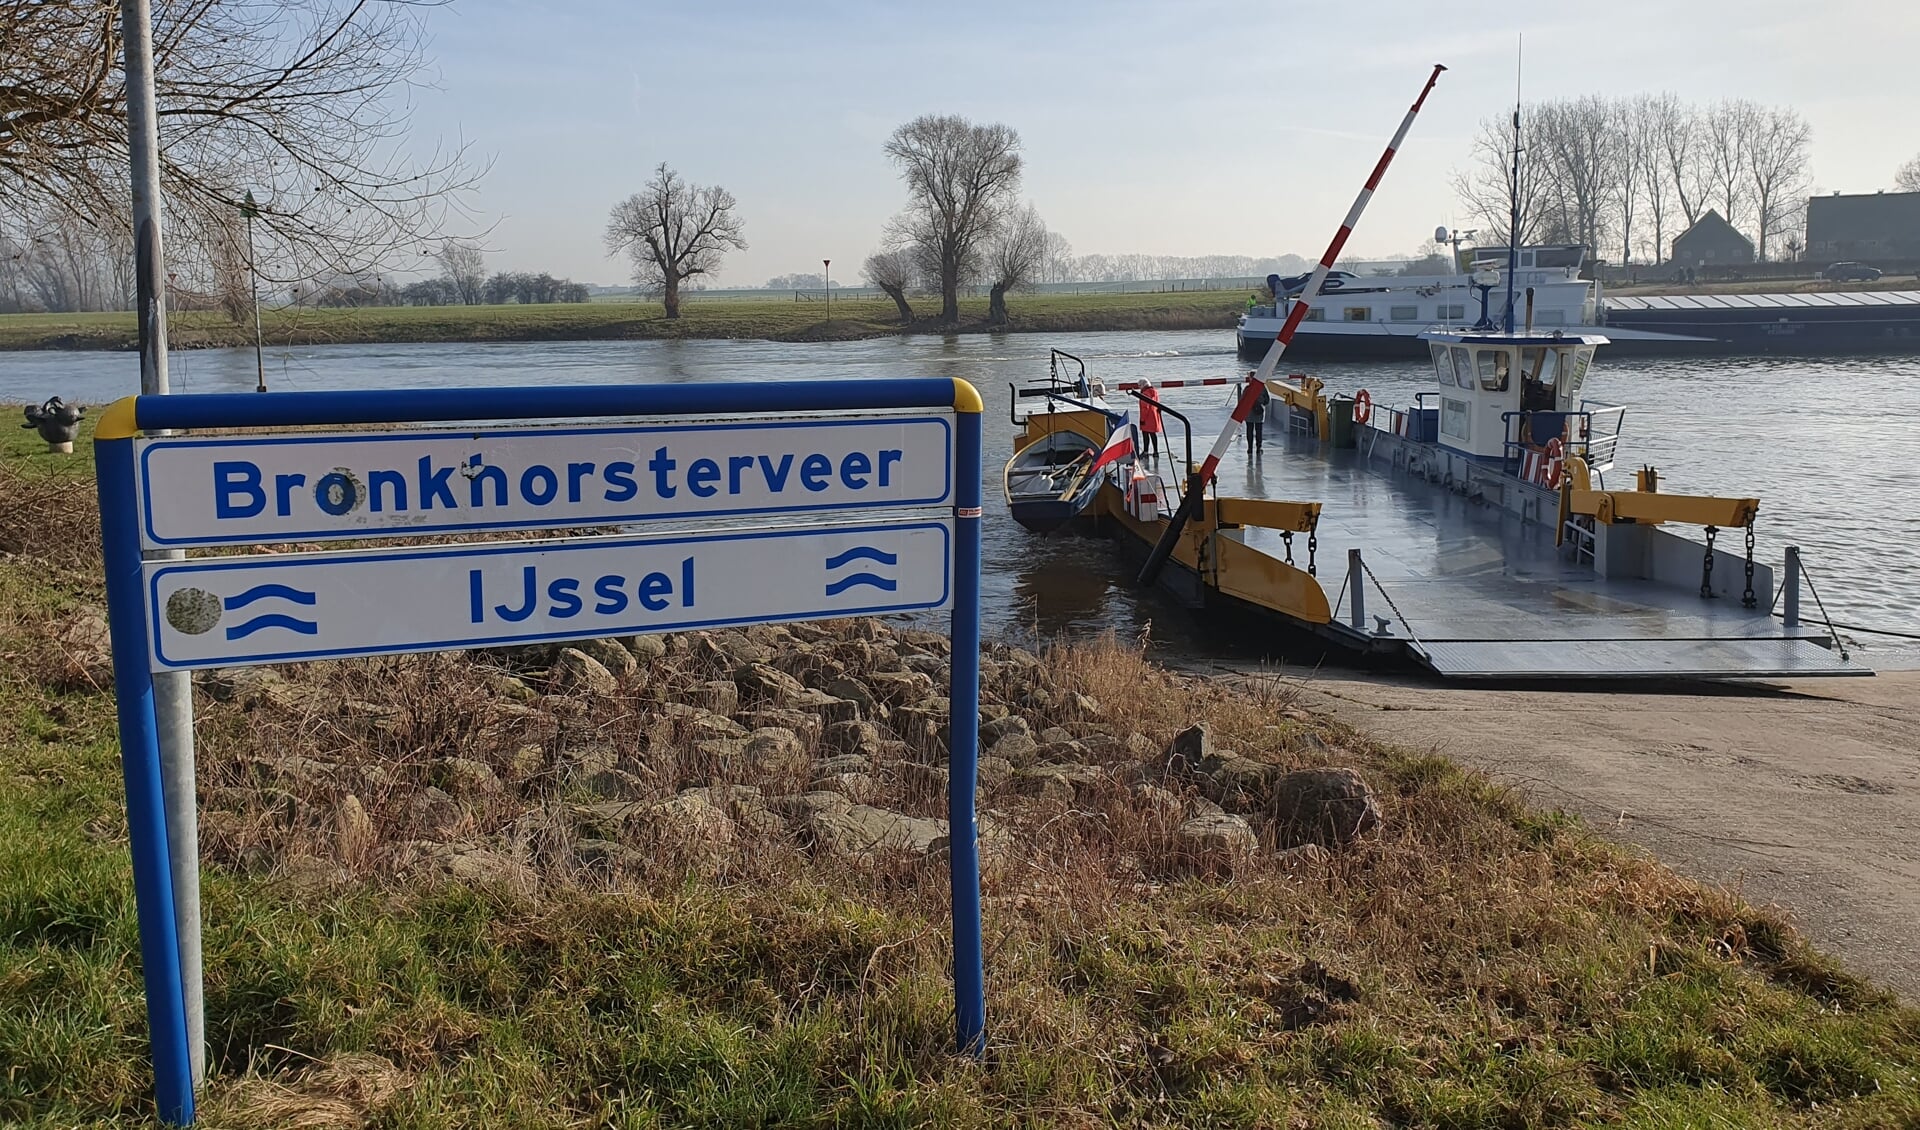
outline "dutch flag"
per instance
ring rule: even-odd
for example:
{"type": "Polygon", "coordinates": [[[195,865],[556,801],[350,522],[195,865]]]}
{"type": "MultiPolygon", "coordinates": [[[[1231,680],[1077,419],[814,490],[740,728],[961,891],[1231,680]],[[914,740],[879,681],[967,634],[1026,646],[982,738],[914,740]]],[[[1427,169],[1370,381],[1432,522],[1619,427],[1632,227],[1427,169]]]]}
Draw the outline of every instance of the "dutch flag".
{"type": "Polygon", "coordinates": [[[1090,469],[1089,474],[1097,472],[1103,467],[1124,458],[1130,458],[1135,451],[1134,428],[1131,423],[1124,427],[1116,430],[1099,456],[1090,469]]]}

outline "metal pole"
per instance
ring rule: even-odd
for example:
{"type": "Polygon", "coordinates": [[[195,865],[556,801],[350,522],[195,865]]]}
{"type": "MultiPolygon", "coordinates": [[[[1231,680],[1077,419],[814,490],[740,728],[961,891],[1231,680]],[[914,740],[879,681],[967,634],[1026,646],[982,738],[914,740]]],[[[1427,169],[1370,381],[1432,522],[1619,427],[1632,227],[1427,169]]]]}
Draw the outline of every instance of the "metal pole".
{"type": "Polygon", "coordinates": [[[1784,625],[1790,628],[1799,626],[1800,622],[1799,594],[1802,567],[1799,548],[1790,544],[1785,550],[1784,605],[1784,625]]]}
{"type": "Polygon", "coordinates": [[[1364,585],[1365,572],[1362,562],[1362,551],[1356,547],[1348,551],[1349,561],[1349,592],[1351,599],[1350,624],[1356,630],[1365,631],[1364,585]]]}
{"type": "Polygon", "coordinates": [[[830,322],[831,312],[830,265],[830,259],[823,259],[823,273],[824,279],[823,288],[825,292],[825,320],[830,322]]]}
{"type": "MultiPolygon", "coordinates": [[[[136,294],[142,395],[163,395],[169,392],[162,209],[156,99],[154,91],[150,8],[148,0],[121,0],[136,261],[136,294]]],[[[165,807],[165,834],[169,845],[179,978],[183,995],[192,1080],[197,1086],[205,1075],[195,773],[190,675],[182,671],[152,675],[153,709],[157,725],[161,793],[165,807]]],[[[151,556],[172,561],[184,557],[181,551],[162,551],[151,556]]],[[[191,1118],[191,1094],[186,1107],[191,1118]]]]}
{"type": "Polygon", "coordinates": [[[954,592],[951,632],[948,815],[957,1049],[963,1054],[983,1055],[985,1048],[985,993],[976,797],[978,765],[983,418],[980,397],[969,383],[955,379],[956,435],[955,547],[953,556],[954,592]]]}

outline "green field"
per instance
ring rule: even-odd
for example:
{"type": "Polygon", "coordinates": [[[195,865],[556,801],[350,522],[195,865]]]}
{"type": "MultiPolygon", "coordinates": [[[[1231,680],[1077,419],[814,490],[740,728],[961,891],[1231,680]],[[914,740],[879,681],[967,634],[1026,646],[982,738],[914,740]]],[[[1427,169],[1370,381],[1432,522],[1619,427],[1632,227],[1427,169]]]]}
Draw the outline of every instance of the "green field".
{"type": "MultiPolygon", "coordinates": [[[[822,302],[796,302],[789,298],[688,300],[678,320],[668,320],[657,302],[615,302],[529,306],[415,307],[340,309],[279,309],[263,312],[263,337],[270,346],[346,343],[534,341],[700,338],[805,341],[857,339],[904,332],[890,300],[835,300],[829,322],[822,302]]],[[[1014,295],[1009,301],[1010,331],[1057,332],[1112,330],[1230,328],[1247,295],[1232,290],[1104,295],[1014,295]]],[[[0,349],[131,349],[137,341],[133,314],[117,313],[0,315],[0,349]]],[[[247,345],[252,343],[252,326],[236,324],[217,312],[180,312],[169,315],[170,342],[176,348],[247,345]]],[[[962,300],[958,327],[934,326],[938,300],[916,300],[916,323],[908,332],[986,332],[987,298],[962,300]]]]}
{"type": "MultiPolygon", "coordinates": [[[[1920,1126],[1920,1015],[1812,951],[1781,916],[1685,879],[1444,760],[1381,745],[1297,708],[1267,685],[1176,677],[1111,638],[1055,650],[1048,664],[990,645],[986,707],[1028,717],[1048,746],[1085,762],[1071,781],[1042,763],[982,780],[992,824],[985,889],[990,1049],[982,1061],[952,1055],[946,867],[939,854],[835,858],[741,805],[725,828],[635,821],[690,780],[748,785],[773,798],[810,787],[821,748],[739,763],[735,746],[702,740],[685,705],[734,689],[710,641],[677,639],[597,692],[482,654],[335,662],[201,681],[197,705],[210,1077],[201,1114],[207,1127],[975,1127],[1888,1128],[1920,1126]],[[1182,799],[1139,782],[1174,732],[1199,719],[1244,759],[1235,770],[1351,765],[1380,797],[1382,827],[1330,855],[1244,857],[1225,870],[1186,852],[1166,813],[1182,799]],[[580,777],[579,751],[597,748],[628,768],[580,777]]],[[[148,1054],[112,698],[91,610],[101,599],[89,443],[59,458],[16,429],[0,438],[0,961],[0,1125],[151,1126],[148,1054]]],[[[924,730],[917,760],[846,779],[876,806],[935,815],[944,789],[924,730]]],[[[810,636],[810,677],[896,655],[894,632],[868,622],[810,636]]]]}

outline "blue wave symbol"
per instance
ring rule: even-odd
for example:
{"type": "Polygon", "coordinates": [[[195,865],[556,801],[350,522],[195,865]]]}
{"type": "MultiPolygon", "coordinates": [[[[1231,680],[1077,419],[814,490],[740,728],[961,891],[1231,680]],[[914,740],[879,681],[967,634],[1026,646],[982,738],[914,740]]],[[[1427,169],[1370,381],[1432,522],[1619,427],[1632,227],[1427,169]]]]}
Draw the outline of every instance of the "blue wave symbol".
{"type": "Polygon", "coordinates": [[[258,616],[237,626],[226,629],[226,638],[231,641],[240,639],[259,631],[271,628],[281,628],[305,635],[316,635],[318,626],[316,622],[294,618],[283,614],[270,613],[258,616]]]}
{"type": "Polygon", "coordinates": [[[869,585],[875,588],[890,592],[897,590],[897,581],[864,572],[852,575],[831,583],[825,587],[825,595],[834,596],[858,585],[869,585]]]}
{"type": "Polygon", "coordinates": [[[224,610],[233,611],[259,600],[277,598],[308,606],[315,605],[317,598],[316,593],[297,589],[277,583],[269,583],[259,585],[235,596],[228,597],[223,600],[224,610]]]}
{"type": "Polygon", "coordinates": [[[856,546],[825,560],[825,568],[831,570],[839,568],[854,560],[865,559],[886,565],[895,565],[899,562],[897,555],[888,553],[871,546],[856,546]]]}

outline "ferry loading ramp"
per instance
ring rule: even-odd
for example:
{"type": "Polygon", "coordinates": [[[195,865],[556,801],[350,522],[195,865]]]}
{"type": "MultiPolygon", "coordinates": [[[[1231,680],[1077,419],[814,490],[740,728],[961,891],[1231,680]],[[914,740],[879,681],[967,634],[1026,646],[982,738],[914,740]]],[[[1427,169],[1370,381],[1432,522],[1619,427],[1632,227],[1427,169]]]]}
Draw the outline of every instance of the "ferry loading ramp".
{"type": "MultiPolygon", "coordinates": [[[[1334,602],[1334,619],[1320,634],[1365,651],[1399,654],[1449,680],[1732,680],[1873,674],[1865,665],[1822,644],[1835,642],[1826,624],[1787,625],[1775,614],[1772,570],[1755,565],[1756,609],[1742,607],[1739,570],[1721,549],[1718,596],[1708,599],[1678,584],[1606,577],[1554,542],[1552,528],[1404,473],[1384,474],[1363,464],[1369,455],[1297,437],[1272,444],[1257,460],[1221,470],[1221,490],[1239,495],[1321,499],[1317,557],[1322,584],[1334,602]],[[1356,580],[1363,614],[1354,617],[1356,580]],[[1349,550],[1358,550],[1356,576],[1349,550]]],[[[1278,557],[1287,553],[1278,532],[1246,528],[1246,544],[1278,557]]],[[[1553,516],[1553,494],[1541,489],[1540,514],[1553,516]]]]}

